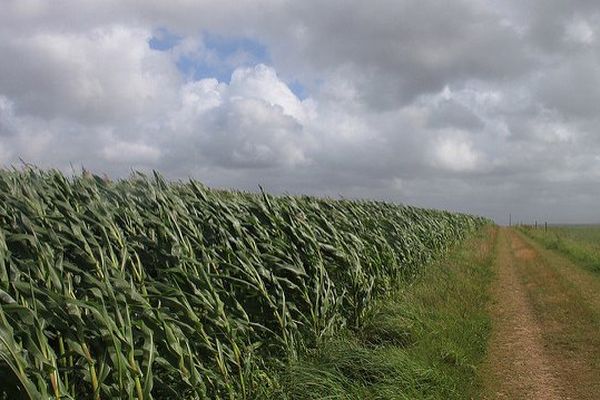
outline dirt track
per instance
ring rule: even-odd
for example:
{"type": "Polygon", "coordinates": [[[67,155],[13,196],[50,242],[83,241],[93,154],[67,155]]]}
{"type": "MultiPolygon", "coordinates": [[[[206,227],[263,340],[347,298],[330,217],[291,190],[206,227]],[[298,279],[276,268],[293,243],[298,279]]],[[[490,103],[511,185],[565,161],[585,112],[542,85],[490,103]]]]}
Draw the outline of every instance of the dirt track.
{"type": "Polygon", "coordinates": [[[600,399],[600,306],[600,277],[584,270],[554,252],[540,248],[514,231],[502,228],[497,236],[499,240],[495,265],[497,277],[492,290],[493,304],[492,308],[493,328],[486,362],[482,370],[482,379],[486,388],[485,399],[600,399]]]}

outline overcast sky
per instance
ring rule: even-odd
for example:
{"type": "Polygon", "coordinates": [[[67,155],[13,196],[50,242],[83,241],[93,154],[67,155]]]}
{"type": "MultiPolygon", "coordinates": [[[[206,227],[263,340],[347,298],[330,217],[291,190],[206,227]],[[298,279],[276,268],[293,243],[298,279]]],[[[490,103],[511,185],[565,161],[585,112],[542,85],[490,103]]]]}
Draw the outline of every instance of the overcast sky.
{"type": "Polygon", "coordinates": [[[56,167],[68,172],[81,167],[116,177],[125,177],[133,170],[158,170],[172,179],[194,177],[212,186],[256,189],[260,183],[267,191],[381,199],[429,207],[452,209],[486,215],[504,224],[510,211],[517,221],[600,222],[600,3],[596,0],[395,0],[391,1],[209,0],[1,0],[0,5],[0,165],[18,165],[19,158],[42,167],[56,167]]]}

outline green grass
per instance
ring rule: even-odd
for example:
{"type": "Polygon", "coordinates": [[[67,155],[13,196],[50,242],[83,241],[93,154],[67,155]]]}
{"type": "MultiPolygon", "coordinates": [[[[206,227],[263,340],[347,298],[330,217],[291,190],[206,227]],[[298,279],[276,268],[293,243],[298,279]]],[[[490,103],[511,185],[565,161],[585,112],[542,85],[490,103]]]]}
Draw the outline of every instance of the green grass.
{"type": "Polygon", "coordinates": [[[530,227],[522,227],[521,231],[547,248],[555,250],[567,257],[578,264],[594,272],[600,273],[600,226],[594,225],[583,225],[581,226],[559,226],[551,227],[546,231],[543,229],[534,229],[530,227]]]}
{"type": "MultiPolygon", "coordinates": [[[[89,175],[67,177],[57,171],[22,170],[0,170],[0,398],[106,399],[110,398],[149,399],[256,399],[278,386],[278,370],[311,349],[326,351],[330,339],[366,326],[375,304],[393,288],[420,274],[422,268],[489,221],[473,216],[372,201],[337,200],[210,190],[197,181],[169,182],[156,173],[151,177],[139,175],[116,182],[89,175]]],[[[386,391],[380,372],[365,376],[350,359],[346,362],[347,379],[366,379],[386,391]]],[[[442,377],[425,361],[412,378],[417,388],[442,377]]],[[[414,300],[407,293],[401,309],[425,314],[436,313],[437,302],[408,304],[414,300]]],[[[462,346],[450,339],[435,349],[462,364],[462,346]]],[[[393,377],[401,364],[386,364],[382,353],[370,353],[372,365],[387,365],[393,377]]],[[[401,315],[416,324],[412,332],[420,344],[425,330],[436,326],[423,326],[408,314],[401,315]]],[[[449,291],[448,298],[467,294],[449,291]]],[[[432,284],[444,286],[444,279],[432,284]]],[[[400,362],[403,353],[393,357],[400,362]]]]}
{"type": "Polygon", "coordinates": [[[324,343],[287,368],[282,376],[282,387],[270,398],[294,400],[341,399],[463,399],[477,397],[479,391],[476,366],[481,362],[485,354],[490,327],[490,320],[486,310],[489,299],[487,290],[492,278],[493,246],[494,231],[488,228],[477,238],[454,250],[448,257],[425,268],[424,273],[412,284],[392,292],[388,297],[378,302],[362,328],[354,331],[346,330],[339,336],[324,343]],[[480,251],[486,245],[487,251],[480,251]]]}

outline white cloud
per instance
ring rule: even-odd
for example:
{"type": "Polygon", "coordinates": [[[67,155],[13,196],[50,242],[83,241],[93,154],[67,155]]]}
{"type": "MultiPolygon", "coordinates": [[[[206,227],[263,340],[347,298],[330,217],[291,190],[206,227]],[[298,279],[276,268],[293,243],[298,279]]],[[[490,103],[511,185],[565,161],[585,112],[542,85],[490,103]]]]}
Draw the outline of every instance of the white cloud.
{"type": "Polygon", "coordinates": [[[21,111],[49,118],[68,118],[87,123],[110,122],[132,119],[149,112],[162,112],[161,102],[169,102],[180,76],[167,55],[149,49],[147,43],[151,33],[147,30],[125,27],[117,25],[94,29],[85,33],[48,32],[4,38],[0,44],[3,60],[0,64],[0,74],[12,78],[0,81],[0,92],[12,99],[21,111]]]}
{"type": "Polygon", "coordinates": [[[143,143],[135,143],[115,141],[107,144],[105,148],[102,150],[102,154],[107,161],[134,164],[141,164],[154,163],[159,160],[161,154],[159,149],[143,143]]]}
{"type": "Polygon", "coordinates": [[[479,165],[480,156],[474,148],[472,143],[462,135],[450,136],[440,138],[435,141],[433,151],[434,159],[433,161],[435,166],[457,172],[469,171],[473,171],[477,169],[479,165]]]}
{"type": "Polygon", "coordinates": [[[230,83],[220,83],[215,79],[205,79],[188,83],[182,86],[179,106],[173,109],[167,125],[172,134],[164,145],[181,161],[184,154],[191,163],[199,154],[210,162],[223,167],[236,168],[263,168],[277,166],[294,166],[310,162],[305,152],[310,142],[304,127],[313,111],[310,100],[300,101],[278,77],[274,69],[264,65],[258,65],[253,68],[238,68],[233,72],[230,83]]]}
{"type": "Polygon", "coordinates": [[[566,40],[574,42],[583,44],[590,45],[594,42],[595,38],[595,32],[592,26],[586,20],[579,18],[570,21],[567,25],[565,31],[566,40]]]}
{"type": "Polygon", "coordinates": [[[230,85],[230,98],[251,98],[260,99],[274,106],[280,106],[284,114],[294,117],[298,121],[305,122],[308,116],[304,106],[292,92],[287,85],[280,80],[277,76],[275,70],[264,65],[258,65],[253,68],[242,68],[236,69],[232,75],[230,85]]]}

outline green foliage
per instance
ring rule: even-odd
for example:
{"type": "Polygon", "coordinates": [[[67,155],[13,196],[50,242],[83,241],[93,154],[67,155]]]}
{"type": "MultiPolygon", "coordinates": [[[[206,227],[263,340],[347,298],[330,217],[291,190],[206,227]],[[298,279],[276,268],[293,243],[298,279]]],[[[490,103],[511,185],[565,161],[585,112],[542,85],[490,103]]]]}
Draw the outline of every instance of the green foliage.
{"type": "Polygon", "coordinates": [[[282,376],[280,390],[270,397],[274,400],[339,400],[456,399],[479,398],[481,389],[478,385],[476,369],[485,355],[491,324],[486,309],[489,299],[487,289],[492,279],[492,273],[494,230],[489,230],[484,234],[452,251],[450,255],[424,268],[424,273],[410,285],[404,285],[384,298],[376,300],[362,327],[356,331],[345,330],[288,366],[282,376]],[[484,243],[487,250],[480,251],[484,243]]]}
{"type": "Polygon", "coordinates": [[[22,171],[0,171],[0,398],[123,398],[254,399],[272,384],[272,369],[294,358],[305,348],[312,348],[345,327],[360,327],[374,300],[476,228],[487,221],[470,216],[369,201],[338,201],[305,197],[286,197],[210,190],[195,181],[169,183],[160,176],[135,175],[128,180],[113,182],[86,174],[69,178],[58,172],[29,169],[22,171]]]}

